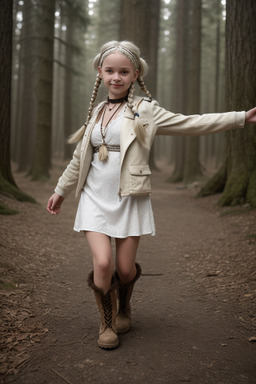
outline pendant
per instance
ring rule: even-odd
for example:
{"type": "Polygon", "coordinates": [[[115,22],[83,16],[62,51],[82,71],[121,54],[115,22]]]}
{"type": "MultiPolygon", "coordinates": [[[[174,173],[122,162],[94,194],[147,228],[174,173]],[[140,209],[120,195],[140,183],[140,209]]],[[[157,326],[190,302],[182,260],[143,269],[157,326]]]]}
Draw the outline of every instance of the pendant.
{"type": "Polygon", "coordinates": [[[99,151],[99,161],[104,162],[108,159],[108,151],[107,147],[105,143],[104,143],[100,146],[99,151]]]}

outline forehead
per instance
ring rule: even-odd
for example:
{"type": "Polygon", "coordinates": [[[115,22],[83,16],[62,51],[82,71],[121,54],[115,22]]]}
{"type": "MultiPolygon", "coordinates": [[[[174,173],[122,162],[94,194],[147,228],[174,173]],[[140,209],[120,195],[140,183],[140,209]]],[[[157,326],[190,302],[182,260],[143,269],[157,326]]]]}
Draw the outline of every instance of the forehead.
{"type": "Polygon", "coordinates": [[[102,64],[102,66],[113,67],[126,67],[133,69],[133,65],[129,58],[123,54],[119,53],[120,52],[116,52],[108,55],[104,60],[102,64]]]}

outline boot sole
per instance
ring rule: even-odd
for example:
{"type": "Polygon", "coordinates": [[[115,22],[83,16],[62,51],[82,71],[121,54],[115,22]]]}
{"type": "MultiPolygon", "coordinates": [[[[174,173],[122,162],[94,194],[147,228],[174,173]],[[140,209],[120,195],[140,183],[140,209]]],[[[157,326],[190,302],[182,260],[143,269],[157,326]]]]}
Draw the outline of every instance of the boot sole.
{"type": "Polygon", "coordinates": [[[130,327],[124,330],[118,331],[120,330],[117,330],[117,334],[119,335],[128,333],[131,329],[132,327],[131,325],[130,327]]]}
{"type": "Polygon", "coordinates": [[[109,349],[114,349],[118,347],[119,347],[119,341],[117,344],[107,345],[98,343],[98,347],[102,349],[107,349],[111,350],[109,349]]]}

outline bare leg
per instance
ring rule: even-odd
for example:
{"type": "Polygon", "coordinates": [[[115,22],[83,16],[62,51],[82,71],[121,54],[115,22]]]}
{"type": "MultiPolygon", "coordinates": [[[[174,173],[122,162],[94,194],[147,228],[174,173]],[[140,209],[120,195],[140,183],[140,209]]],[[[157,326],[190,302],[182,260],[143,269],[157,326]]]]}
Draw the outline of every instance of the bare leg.
{"type": "Polygon", "coordinates": [[[111,241],[110,237],[106,235],[100,233],[87,231],[85,234],[93,259],[94,273],[94,284],[99,288],[106,292],[108,291],[111,285],[111,281],[114,269],[114,263],[112,254],[111,241]]]}
{"type": "Polygon", "coordinates": [[[116,239],[116,269],[118,273],[120,279],[123,284],[126,284],[133,280],[136,275],[137,271],[135,265],[136,255],[139,243],[140,237],[138,236],[129,237],[124,239],[116,239]]]}

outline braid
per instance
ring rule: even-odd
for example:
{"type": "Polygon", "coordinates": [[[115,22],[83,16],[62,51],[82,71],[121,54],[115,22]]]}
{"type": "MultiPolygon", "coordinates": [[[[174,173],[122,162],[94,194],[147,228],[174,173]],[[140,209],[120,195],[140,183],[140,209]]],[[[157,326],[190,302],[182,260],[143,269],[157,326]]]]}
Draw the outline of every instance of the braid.
{"type": "Polygon", "coordinates": [[[151,99],[152,99],[152,97],[146,86],[142,77],[140,75],[137,80],[140,86],[143,91],[147,96],[148,97],[151,99]]]}
{"type": "Polygon", "coordinates": [[[71,144],[75,143],[82,139],[84,133],[89,122],[91,118],[95,100],[97,96],[98,91],[101,81],[100,75],[98,73],[97,75],[93,90],[89,105],[87,118],[83,126],[68,139],[68,143],[71,144]]]}
{"type": "Polygon", "coordinates": [[[128,98],[127,106],[130,107],[134,115],[134,130],[137,138],[139,142],[143,145],[143,144],[145,140],[145,131],[142,123],[139,117],[139,115],[135,105],[134,104],[134,97],[135,87],[133,82],[132,84],[129,91],[128,98]]]}
{"type": "MultiPolygon", "coordinates": [[[[120,42],[116,41],[112,41],[107,43],[102,46],[101,51],[94,59],[94,67],[97,71],[99,67],[102,67],[104,59],[109,55],[118,52],[126,56],[130,60],[133,65],[134,69],[138,71],[139,75],[137,79],[139,85],[143,92],[151,99],[152,97],[145,84],[143,78],[147,74],[148,66],[145,60],[140,56],[140,52],[139,48],[132,43],[128,41],[124,41],[120,42]]],[[[132,111],[134,115],[134,128],[138,141],[143,145],[145,141],[145,130],[141,121],[139,117],[139,113],[136,106],[134,100],[135,85],[132,82],[129,92],[127,105],[132,111]]],[[[77,142],[81,140],[92,116],[94,105],[98,92],[99,87],[101,82],[101,78],[98,73],[95,83],[89,105],[87,118],[83,126],[69,138],[68,142],[72,144],[77,142]]]]}
{"type": "Polygon", "coordinates": [[[88,114],[86,121],[84,125],[87,126],[91,118],[91,116],[95,100],[97,96],[98,91],[101,81],[100,75],[98,73],[96,79],[94,86],[91,98],[89,105],[88,114]]]}
{"type": "Polygon", "coordinates": [[[129,88],[128,100],[127,104],[129,108],[130,107],[132,109],[133,109],[133,105],[134,97],[135,88],[134,83],[132,83],[130,89],[129,88]]]}

